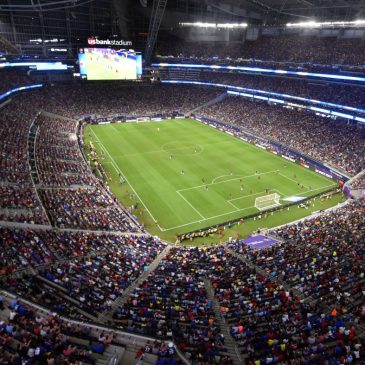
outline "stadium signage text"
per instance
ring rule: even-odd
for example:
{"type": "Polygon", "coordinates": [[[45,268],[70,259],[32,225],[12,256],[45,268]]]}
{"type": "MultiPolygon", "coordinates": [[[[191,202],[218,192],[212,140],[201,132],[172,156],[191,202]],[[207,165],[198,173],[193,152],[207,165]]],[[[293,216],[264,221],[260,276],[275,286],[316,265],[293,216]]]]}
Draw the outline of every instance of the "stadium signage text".
{"type": "Polygon", "coordinates": [[[112,46],[132,46],[132,41],[119,40],[101,39],[91,37],[87,39],[87,42],[89,46],[97,46],[101,45],[112,46]]]}
{"type": "Polygon", "coordinates": [[[290,160],[288,161],[296,162],[296,160],[283,154],[281,156],[285,159],[290,160]]]}
{"type": "Polygon", "coordinates": [[[315,169],[315,173],[316,172],[329,178],[333,178],[334,177],[330,174],[324,172],[318,169],[315,169]]]}

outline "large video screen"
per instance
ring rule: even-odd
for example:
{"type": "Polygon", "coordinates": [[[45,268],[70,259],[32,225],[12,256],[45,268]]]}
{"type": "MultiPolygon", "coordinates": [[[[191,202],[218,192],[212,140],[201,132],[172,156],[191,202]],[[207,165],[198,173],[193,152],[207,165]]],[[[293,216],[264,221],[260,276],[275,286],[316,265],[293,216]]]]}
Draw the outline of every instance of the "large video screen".
{"type": "Polygon", "coordinates": [[[79,50],[79,58],[80,74],[87,77],[88,80],[134,80],[138,78],[142,72],[141,69],[141,55],[131,50],[124,50],[126,49],[117,50],[106,48],[83,48],[79,50]]]}

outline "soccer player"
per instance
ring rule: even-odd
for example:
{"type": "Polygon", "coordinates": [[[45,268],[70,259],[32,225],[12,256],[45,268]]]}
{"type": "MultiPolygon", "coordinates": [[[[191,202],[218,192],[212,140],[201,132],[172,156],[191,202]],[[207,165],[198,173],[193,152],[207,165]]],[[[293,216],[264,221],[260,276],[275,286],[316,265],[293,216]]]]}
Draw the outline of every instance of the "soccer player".
{"type": "Polygon", "coordinates": [[[184,175],[185,174],[184,170],[181,170],[181,174],[184,175]]]}
{"type": "Polygon", "coordinates": [[[206,191],[208,191],[208,185],[206,185],[205,188],[206,191]]]}

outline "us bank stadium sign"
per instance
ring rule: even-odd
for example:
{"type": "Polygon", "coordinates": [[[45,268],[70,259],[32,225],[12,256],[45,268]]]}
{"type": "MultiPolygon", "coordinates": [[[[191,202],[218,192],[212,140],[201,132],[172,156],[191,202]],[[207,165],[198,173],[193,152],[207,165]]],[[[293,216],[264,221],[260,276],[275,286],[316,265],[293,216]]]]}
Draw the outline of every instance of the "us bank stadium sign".
{"type": "Polygon", "coordinates": [[[87,42],[89,46],[97,46],[101,45],[112,46],[132,46],[132,41],[119,40],[111,39],[113,40],[107,39],[102,39],[90,37],[90,38],[87,39],[87,42]]]}

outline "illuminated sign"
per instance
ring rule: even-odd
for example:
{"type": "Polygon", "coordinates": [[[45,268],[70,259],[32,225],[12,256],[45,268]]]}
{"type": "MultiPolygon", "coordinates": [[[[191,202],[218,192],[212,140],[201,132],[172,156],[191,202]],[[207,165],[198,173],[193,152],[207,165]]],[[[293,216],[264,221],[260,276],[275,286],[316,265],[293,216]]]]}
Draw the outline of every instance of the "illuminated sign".
{"type": "Polygon", "coordinates": [[[26,86],[16,88],[8,91],[0,95],[0,101],[4,99],[12,94],[17,92],[20,91],[32,89],[40,88],[44,85],[40,84],[36,84],[32,85],[26,86]]]}
{"type": "Polygon", "coordinates": [[[105,45],[108,46],[132,46],[132,41],[119,40],[101,39],[93,37],[89,37],[87,40],[88,45],[93,46],[105,45]]]}
{"type": "Polygon", "coordinates": [[[282,74],[300,76],[329,79],[338,80],[352,81],[361,82],[365,82],[365,78],[356,76],[348,76],[332,74],[318,73],[297,71],[279,70],[273,69],[269,69],[257,67],[235,66],[214,65],[192,64],[186,64],[164,63],[157,63],[152,65],[152,67],[183,68],[191,68],[212,69],[216,69],[236,71],[259,72],[263,73],[274,74],[282,74]]]}
{"type": "MultiPolygon", "coordinates": [[[[172,83],[189,84],[206,86],[210,86],[228,89],[231,90],[228,92],[234,94],[233,90],[237,90],[237,94],[244,96],[254,97],[254,94],[259,94],[266,95],[270,97],[275,95],[275,98],[270,98],[269,102],[270,101],[278,103],[282,103],[284,101],[281,99],[277,99],[277,97],[299,101],[333,108],[347,110],[363,114],[365,114],[365,109],[357,108],[339,104],[321,101],[319,100],[305,98],[292,95],[278,93],[255,89],[223,84],[184,80],[161,80],[162,83],[172,83]],[[242,93],[247,92],[251,94],[242,93]]],[[[311,109],[323,113],[324,109],[315,107],[311,107],[311,109]]],[[[297,104],[290,104],[294,106],[300,106],[297,104]]],[[[363,121],[364,118],[360,118],[359,121],[363,121]]]]}
{"type": "MultiPolygon", "coordinates": [[[[248,97],[253,99],[257,99],[275,103],[279,103],[283,105],[296,107],[314,111],[315,112],[319,112],[329,117],[336,117],[358,121],[365,124],[365,118],[362,118],[355,116],[349,114],[341,113],[334,111],[316,107],[296,104],[286,101],[279,99],[271,99],[267,97],[262,97],[254,94],[244,93],[236,92],[238,91],[227,90],[227,94],[248,97]]],[[[196,81],[174,80],[162,80],[161,83],[182,84],[204,85],[207,86],[223,87],[227,89],[233,87],[229,85],[206,83],[196,81]]],[[[280,94],[276,94],[285,97],[290,97],[290,95],[280,94]]],[[[329,104],[324,102],[320,102],[318,103],[329,104]]]]}
{"type": "Polygon", "coordinates": [[[10,62],[0,63],[0,68],[9,67],[24,67],[35,68],[38,70],[67,70],[68,68],[67,64],[63,64],[62,62],[13,62],[15,63],[10,62]]]}

